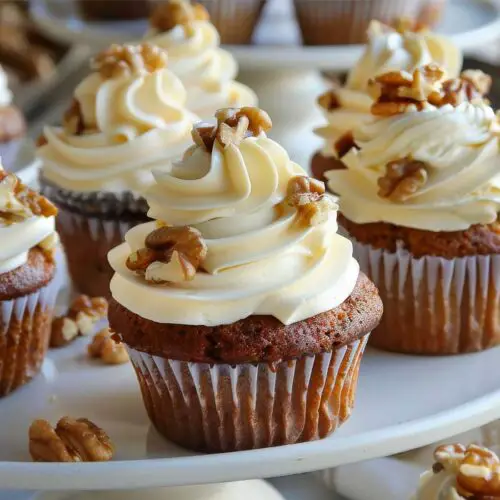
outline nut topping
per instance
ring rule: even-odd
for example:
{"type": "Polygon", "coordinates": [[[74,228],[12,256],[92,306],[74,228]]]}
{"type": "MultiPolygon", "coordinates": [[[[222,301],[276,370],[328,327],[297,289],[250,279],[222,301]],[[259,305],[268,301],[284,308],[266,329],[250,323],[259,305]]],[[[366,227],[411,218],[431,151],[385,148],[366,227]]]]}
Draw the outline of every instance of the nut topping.
{"type": "Polygon", "coordinates": [[[329,90],[318,97],[317,102],[320,107],[327,111],[332,111],[341,107],[341,105],[336,93],[335,90],[329,90]]]}
{"type": "Polygon", "coordinates": [[[202,21],[209,20],[209,14],[203,5],[197,3],[193,4],[188,0],[169,0],[158,5],[153,12],[150,21],[151,27],[160,32],[164,32],[169,31],[179,25],[183,27],[187,37],[194,35],[193,24],[194,21],[202,21]]]}
{"type": "Polygon", "coordinates": [[[88,419],[82,418],[76,419],[69,417],[64,417],[59,420],[55,429],[45,420],[35,420],[31,425],[29,431],[29,449],[32,459],[37,462],[77,462],[108,461],[112,458],[114,450],[110,439],[104,431],[88,419]]]}
{"type": "Polygon", "coordinates": [[[456,106],[464,102],[471,102],[483,100],[485,95],[489,92],[492,81],[490,76],[479,70],[467,70],[462,72],[459,78],[448,80],[443,83],[442,93],[439,105],[449,104],[456,106]]]}
{"type": "Polygon", "coordinates": [[[99,54],[92,60],[91,65],[92,69],[100,72],[102,78],[109,79],[127,75],[148,72],[150,73],[167,67],[168,56],[166,51],[157,46],[147,43],[136,46],[130,45],[120,45],[114,44],[99,54]]]}
{"type": "Polygon", "coordinates": [[[108,328],[105,328],[97,333],[88,347],[88,353],[90,357],[100,359],[106,364],[122,364],[129,361],[129,357],[125,345],[115,340],[116,336],[114,336],[112,331],[108,328]]]}
{"type": "Polygon", "coordinates": [[[401,159],[389,162],[386,166],[386,172],[384,176],[378,179],[378,184],[379,188],[378,195],[383,198],[387,198],[396,202],[404,202],[417,192],[427,181],[427,165],[423,162],[415,160],[410,157],[406,157],[401,159]]]}

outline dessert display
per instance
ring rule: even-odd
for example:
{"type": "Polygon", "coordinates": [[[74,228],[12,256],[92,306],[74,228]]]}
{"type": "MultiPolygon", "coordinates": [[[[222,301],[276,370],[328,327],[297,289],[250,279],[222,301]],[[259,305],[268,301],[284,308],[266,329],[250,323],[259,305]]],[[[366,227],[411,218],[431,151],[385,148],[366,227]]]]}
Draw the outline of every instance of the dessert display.
{"type": "Polygon", "coordinates": [[[447,38],[430,32],[405,19],[397,20],[393,27],[384,25],[377,21],[371,23],[368,32],[368,42],[363,54],[348,75],[344,86],[337,85],[319,97],[318,102],[328,123],[315,131],[325,140],[323,149],[316,153],[312,160],[311,168],[315,177],[322,180],[325,171],[337,168],[343,168],[341,158],[351,147],[350,133],[372,119],[370,110],[373,100],[368,87],[370,79],[388,71],[402,70],[411,72],[418,67],[434,62],[441,65],[450,79],[459,75],[462,64],[462,56],[460,50],[447,38]]]}
{"type": "Polygon", "coordinates": [[[433,27],[440,19],[447,0],[309,0],[294,0],[295,9],[304,45],[331,45],[364,43],[366,39],[366,30],[371,20],[376,19],[386,23],[398,17],[404,17],[415,20],[415,24],[433,27]]]}
{"type": "Polygon", "coordinates": [[[353,407],[359,367],[369,332],[379,323],[383,308],[375,286],[361,273],[353,257],[351,242],[337,234],[336,205],[322,183],[307,176],[302,168],[291,161],[285,150],[265,135],[272,128],[268,114],[253,107],[221,110],[216,114],[217,125],[197,124],[193,130],[194,144],[169,171],[152,171],[156,181],[145,194],[153,221],[134,227],[125,235],[125,242],[111,251],[108,258],[115,272],[111,285],[112,298],[109,308],[109,325],[128,348],[149,416],[158,431],[174,442],[191,449],[213,452],[251,449],[312,440],[327,436],[349,417],[353,407]],[[289,386],[289,379],[304,381],[289,386]]]}
{"type": "Polygon", "coordinates": [[[423,354],[452,354],[484,350],[500,343],[498,312],[500,308],[499,282],[500,244],[498,213],[500,209],[498,178],[500,125],[498,117],[484,98],[492,80],[480,71],[467,70],[457,78],[447,79],[443,70],[436,64],[429,64],[411,73],[391,71],[376,77],[372,83],[376,98],[371,110],[374,119],[353,133],[354,145],[342,159],[347,169],[327,171],[328,187],[340,195],[341,224],[354,243],[354,253],[364,272],[378,285],[385,308],[385,316],[370,338],[373,346],[392,351],[423,354]]]}
{"type": "Polygon", "coordinates": [[[63,119],[63,127],[45,127],[38,154],[42,163],[40,181],[43,192],[57,204],[60,209],[57,225],[67,254],[69,270],[74,284],[79,291],[91,296],[107,295],[112,272],[106,260],[107,251],[121,242],[126,231],[136,224],[147,220],[147,206],[140,194],[153,180],[151,173],[153,167],[168,168],[170,161],[179,157],[191,142],[191,127],[196,117],[185,109],[186,92],[181,82],[168,68],[168,56],[164,50],[146,43],[138,46],[113,45],[95,57],[92,63],[92,73],[75,89],[74,98],[63,119]]]}
{"type": "Polygon", "coordinates": [[[481,499],[500,499],[500,460],[496,454],[487,448],[476,445],[470,445],[466,447],[460,444],[440,445],[434,452],[435,462],[432,469],[422,474],[417,492],[412,500],[435,500],[448,499],[452,500],[481,499]]]}
{"type": "Polygon", "coordinates": [[[204,120],[210,120],[218,109],[230,107],[254,106],[257,102],[257,97],[251,89],[235,81],[238,70],[237,62],[229,52],[220,48],[220,37],[215,27],[210,21],[207,10],[200,4],[192,4],[186,0],[168,0],[159,4],[153,12],[150,21],[150,30],[147,37],[151,42],[167,50],[169,58],[169,68],[182,80],[187,92],[186,107],[204,120]]]}
{"type": "Polygon", "coordinates": [[[57,243],[57,235],[55,231],[55,217],[57,210],[47,199],[23,185],[15,175],[7,173],[0,165],[0,355],[0,398],[7,395],[33,378],[39,371],[48,347],[54,305],[58,288],[57,282],[54,278],[55,269],[54,254],[57,243]]]}
{"type": "Polygon", "coordinates": [[[152,4],[152,0],[78,0],[78,6],[83,17],[91,21],[130,20],[144,18],[148,16],[152,4]]]}

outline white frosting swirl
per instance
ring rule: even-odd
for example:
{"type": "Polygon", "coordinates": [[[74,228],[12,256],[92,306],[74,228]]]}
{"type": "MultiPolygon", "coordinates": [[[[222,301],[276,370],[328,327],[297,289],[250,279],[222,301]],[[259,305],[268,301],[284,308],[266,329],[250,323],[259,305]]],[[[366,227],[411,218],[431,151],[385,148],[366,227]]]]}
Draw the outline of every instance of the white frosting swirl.
{"type": "Polygon", "coordinates": [[[205,120],[212,118],[216,110],[229,107],[255,106],[257,102],[256,94],[248,87],[234,81],[238,71],[237,63],[230,53],[220,48],[220,37],[215,27],[208,21],[196,21],[192,23],[193,33],[187,37],[183,26],[179,25],[169,31],[161,33],[152,31],[148,34],[151,42],[167,50],[169,59],[169,67],[180,78],[187,90],[187,108],[205,120]]]}
{"type": "Polygon", "coordinates": [[[402,33],[373,20],[368,31],[369,40],[363,54],[349,74],[345,87],[336,89],[335,94],[341,106],[331,111],[323,110],[328,125],[317,129],[316,133],[326,139],[322,154],[329,157],[336,156],[334,144],[344,133],[357,129],[371,119],[370,110],[373,100],[367,92],[369,80],[385,72],[403,70],[411,72],[417,68],[435,61],[443,68],[448,78],[457,77],[462,65],[462,55],[458,48],[446,37],[427,32],[416,33],[409,31],[402,33]]]}
{"type": "Polygon", "coordinates": [[[466,102],[456,107],[448,105],[419,112],[411,112],[387,118],[375,119],[355,133],[355,140],[361,151],[353,149],[342,159],[348,170],[327,172],[329,187],[341,196],[342,213],[356,224],[382,221],[402,226],[433,231],[452,231],[469,229],[470,225],[494,222],[500,209],[500,156],[498,132],[493,132],[498,123],[492,108],[483,103],[473,104],[466,102]],[[402,203],[378,196],[378,179],[385,175],[387,162],[407,157],[427,163],[428,179],[424,186],[402,203]]]}
{"type": "Polygon", "coordinates": [[[63,188],[76,191],[140,192],[152,183],[151,168],[168,165],[171,160],[177,159],[191,142],[192,122],[198,119],[183,108],[186,98],[186,92],[178,78],[169,69],[160,69],[151,73],[145,72],[107,79],[103,79],[99,73],[92,73],[75,89],[75,99],[79,103],[86,129],[82,135],[73,135],[58,127],[45,127],[44,134],[48,144],[39,149],[39,155],[43,162],[43,173],[45,178],[63,188]]]}
{"type": "Polygon", "coordinates": [[[457,486],[456,479],[457,472],[449,469],[445,469],[438,473],[434,473],[433,471],[427,471],[421,475],[420,480],[419,488],[417,493],[412,500],[465,500],[457,491],[456,486],[457,486]]]}
{"type": "Polygon", "coordinates": [[[9,88],[8,83],[8,79],[7,75],[0,65],[0,107],[4,107],[10,105],[12,101],[12,93],[9,88]]]}
{"type": "Polygon", "coordinates": [[[212,155],[200,148],[194,148],[169,172],[155,172],[156,183],[147,194],[150,210],[149,215],[173,225],[192,225],[202,233],[208,248],[208,253],[203,265],[206,272],[198,272],[193,280],[164,286],[153,286],[127,269],[125,263],[127,255],[144,246],[145,236],[155,228],[155,223],[143,224],[131,230],[126,236],[126,242],[110,252],[109,261],[116,272],[111,283],[112,296],[122,305],[140,316],[156,322],[211,326],[232,323],[253,314],[273,315],[286,325],[329,310],[340,304],[352,293],[360,269],[352,254],[352,244],[336,233],[337,227],[334,211],[323,223],[313,226],[297,224],[297,209],[282,205],[289,179],[305,172],[291,160],[282,148],[263,134],[257,138],[245,138],[237,148],[233,143],[225,151],[216,141],[212,155]]]}

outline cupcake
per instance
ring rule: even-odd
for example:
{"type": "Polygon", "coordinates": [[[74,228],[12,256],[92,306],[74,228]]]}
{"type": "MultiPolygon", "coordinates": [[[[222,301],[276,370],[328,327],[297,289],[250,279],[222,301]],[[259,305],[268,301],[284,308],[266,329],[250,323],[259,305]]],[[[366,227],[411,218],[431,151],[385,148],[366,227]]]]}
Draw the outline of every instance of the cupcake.
{"type": "Polygon", "coordinates": [[[367,28],[372,18],[387,23],[394,19],[403,17],[414,20],[415,24],[433,27],[440,19],[447,0],[294,0],[295,9],[304,44],[309,45],[331,45],[364,43],[367,28]]]}
{"type": "Polygon", "coordinates": [[[0,165],[0,339],[0,397],[6,396],[17,388],[25,384],[39,372],[48,346],[52,317],[57,291],[55,275],[54,253],[57,242],[55,230],[55,217],[57,210],[48,200],[23,185],[14,174],[7,173],[0,165]]]}
{"type": "Polygon", "coordinates": [[[440,445],[434,452],[435,462],[431,469],[422,474],[417,492],[412,500],[438,500],[495,499],[500,498],[500,460],[496,454],[487,448],[476,445],[470,445],[466,447],[460,444],[440,445]]]}
{"type": "Polygon", "coordinates": [[[186,107],[203,119],[211,119],[218,108],[252,106],[257,104],[257,97],[251,89],[234,81],[238,71],[238,66],[233,56],[228,52],[220,48],[220,40],[218,32],[209,19],[208,13],[201,4],[191,4],[185,0],[170,0],[159,5],[152,14],[150,22],[151,26],[148,36],[151,42],[167,50],[169,55],[169,68],[182,80],[187,92],[186,107]]]}
{"type": "Polygon", "coordinates": [[[6,167],[13,166],[22,138],[25,134],[26,126],[24,118],[20,110],[12,104],[12,94],[9,89],[7,76],[0,65],[0,157],[6,167]]]}
{"type": "Polygon", "coordinates": [[[346,169],[327,172],[328,186],[340,195],[341,224],[354,242],[354,252],[363,270],[379,287],[386,311],[381,323],[370,338],[373,346],[392,351],[420,354],[454,354],[482,350],[500,344],[500,221],[499,146],[500,126],[498,118],[483,97],[492,81],[481,71],[465,71],[459,78],[444,80],[444,72],[432,63],[412,73],[391,72],[378,76],[374,83],[379,95],[372,107],[373,120],[354,132],[355,146],[343,158],[346,169]]]}
{"type": "Polygon", "coordinates": [[[336,206],[320,182],[306,176],[301,167],[291,161],[284,149],[264,134],[272,127],[268,115],[257,108],[224,109],[217,113],[217,126],[198,125],[192,130],[195,143],[169,172],[154,172],[156,183],[148,190],[149,215],[157,221],[135,227],[126,234],[125,242],[108,255],[115,274],[111,282],[110,325],[129,350],[149,417],[159,432],[174,442],[196,451],[221,452],[266,447],[326,437],[350,416],[353,406],[360,362],[368,335],[382,315],[381,301],[373,284],[360,272],[349,241],[337,234],[336,206]]]}
{"type": "Polygon", "coordinates": [[[108,295],[112,271],[107,261],[107,252],[123,240],[123,236],[130,227],[147,220],[147,205],[139,193],[152,182],[151,167],[167,167],[172,159],[178,159],[191,141],[192,123],[196,118],[185,109],[186,92],[181,82],[167,67],[167,53],[147,43],[136,47],[114,45],[97,56],[92,63],[93,72],[75,89],[73,102],[63,118],[63,127],[46,127],[38,155],[42,163],[41,184],[43,192],[57,204],[60,210],[57,225],[68,259],[69,271],[77,290],[91,296],[108,295]]]}
{"type": "Polygon", "coordinates": [[[83,17],[91,21],[131,20],[145,18],[148,16],[150,9],[150,0],[78,0],[78,7],[83,17]]]}
{"type": "Polygon", "coordinates": [[[434,61],[443,67],[450,78],[458,76],[462,63],[461,51],[447,38],[417,28],[405,20],[400,20],[392,27],[384,25],[377,21],[371,23],[368,32],[368,42],[361,57],[348,75],[344,86],[337,86],[319,97],[318,102],[327,121],[327,125],[317,129],[316,133],[324,139],[324,146],[313,158],[311,166],[314,176],[323,181],[324,171],[343,167],[341,158],[352,146],[351,132],[371,119],[370,108],[374,100],[368,91],[368,81],[378,75],[391,70],[404,70],[410,72],[419,67],[434,61]]]}

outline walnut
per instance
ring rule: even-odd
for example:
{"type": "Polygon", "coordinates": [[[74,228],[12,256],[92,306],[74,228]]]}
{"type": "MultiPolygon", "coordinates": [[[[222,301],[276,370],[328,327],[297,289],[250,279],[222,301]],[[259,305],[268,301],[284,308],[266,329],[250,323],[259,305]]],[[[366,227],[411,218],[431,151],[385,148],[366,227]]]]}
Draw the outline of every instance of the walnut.
{"type": "Polygon", "coordinates": [[[342,135],[334,144],[334,148],[337,153],[339,160],[344,156],[353,148],[359,149],[356,144],[354,140],[353,133],[350,131],[342,135]]]}
{"type": "Polygon", "coordinates": [[[162,283],[188,281],[194,279],[196,272],[203,262],[207,253],[207,247],[204,240],[199,231],[189,226],[177,227],[162,226],[151,232],[146,238],[145,247],[131,254],[128,258],[126,264],[129,269],[145,276],[146,281],[153,283],[162,283]]]}
{"type": "Polygon", "coordinates": [[[262,132],[267,133],[272,127],[272,122],[268,114],[262,109],[255,107],[243,107],[241,108],[224,108],[217,111],[215,116],[217,117],[218,124],[225,123],[232,127],[236,127],[242,118],[248,118],[248,129],[249,135],[254,137],[259,136],[262,132]]]}
{"type": "Polygon", "coordinates": [[[192,23],[195,21],[202,21],[209,20],[209,16],[208,12],[203,5],[197,3],[192,4],[187,0],[169,0],[158,5],[154,10],[150,19],[150,23],[153,28],[160,32],[168,31],[179,25],[183,26],[186,36],[191,37],[194,33],[192,23]]]}
{"type": "Polygon", "coordinates": [[[201,122],[194,125],[192,131],[192,137],[195,144],[207,150],[208,151],[212,151],[215,139],[216,133],[216,127],[210,124],[206,124],[201,122]]]}
{"type": "Polygon", "coordinates": [[[401,159],[389,162],[386,166],[386,174],[378,180],[379,191],[378,196],[397,202],[404,202],[418,191],[427,181],[427,165],[423,162],[415,160],[410,157],[406,157],[401,159]]]}
{"type": "Polygon", "coordinates": [[[117,342],[113,333],[109,328],[105,328],[96,334],[88,347],[88,353],[90,357],[100,359],[106,364],[122,364],[129,361],[129,357],[126,348],[121,342],[117,342]]]}
{"type": "Polygon", "coordinates": [[[327,111],[332,111],[341,107],[341,105],[336,93],[335,90],[329,90],[318,97],[317,102],[321,108],[327,111]]]}
{"type": "Polygon", "coordinates": [[[331,199],[329,195],[325,194],[325,187],[324,183],[315,179],[302,175],[297,175],[290,179],[287,186],[286,203],[290,206],[297,208],[297,222],[302,226],[313,226],[318,225],[326,221],[332,211],[336,209],[336,206],[331,199]]]}
{"type": "Polygon", "coordinates": [[[72,135],[82,135],[85,130],[85,126],[81,109],[79,102],[75,99],[73,99],[70,106],[66,111],[63,116],[63,127],[67,134],[72,135]]]}
{"type": "Polygon", "coordinates": [[[133,74],[147,72],[151,73],[155,71],[166,67],[168,59],[167,52],[157,46],[147,43],[136,46],[130,45],[120,45],[114,44],[99,54],[92,60],[91,65],[92,69],[100,72],[102,78],[107,79],[133,74]]]}
{"type": "Polygon", "coordinates": [[[438,103],[439,107],[449,103],[453,106],[457,106],[464,102],[471,102],[484,100],[484,96],[489,92],[492,80],[490,76],[479,70],[468,70],[461,73],[460,77],[448,80],[443,83],[441,95],[438,103]]]}
{"type": "Polygon", "coordinates": [[[51,330],[50,345],[53,348],[62,347],[68,344],[78,336],[79,330],[76,322],[72,318],[61,316],[53,319],[51,330]]]}
{"type": "Polygon", "coordinates": [[[112,458],[114,450],[110,439],[104,431],[88,419],[82,418],[75,419],[70,417],[64,417],[59,420],[55,429],[45,420],[35,420],[31,425],[29,431],[29,449],[32,459],[37,462],[77,462],[108,461],[112,458]]]}

